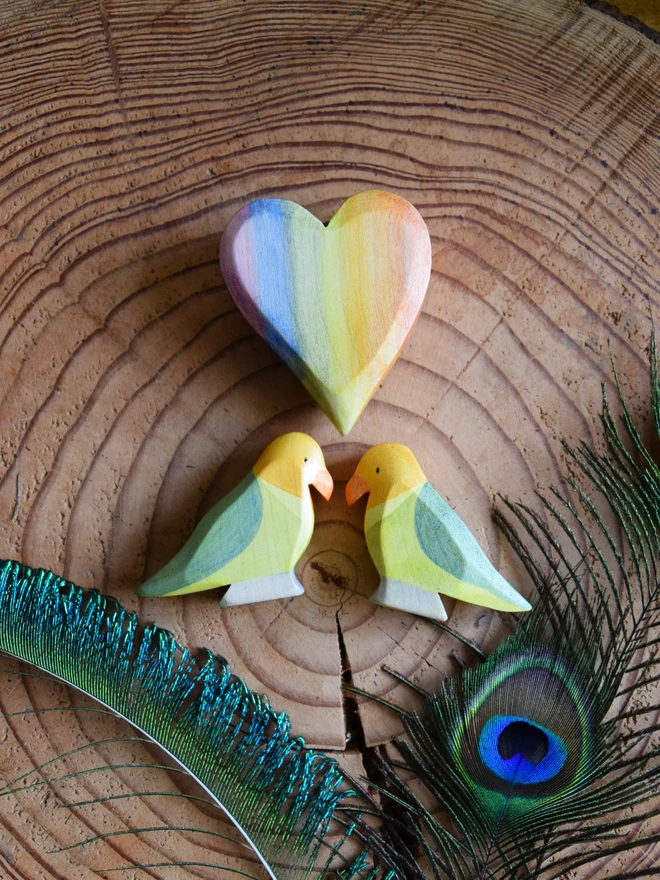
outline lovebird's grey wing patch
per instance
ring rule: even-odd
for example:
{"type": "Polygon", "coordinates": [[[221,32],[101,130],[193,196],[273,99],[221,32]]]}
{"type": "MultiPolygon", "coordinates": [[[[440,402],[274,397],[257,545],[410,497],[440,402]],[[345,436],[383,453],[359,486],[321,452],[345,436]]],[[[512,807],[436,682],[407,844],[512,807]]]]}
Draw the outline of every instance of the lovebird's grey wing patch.
{"type": "Polygon", "coordinates": [[[243,552],[255,538],[261,524],[263,512],[263,501],[258,480],[252,470],[242,481],[204,516],[188,541],[177,555],[160,571],[139,588],[138,596],[155,596],[167,594],[203,580],[225,566],[243,552]]]}
{"type": "Polygon", "coordinates": [[[418,541],[426,556],[437,566],[462,581],[487,589],[492,589],[493,577],[499,582],[500,577],[465,524],[455,512],[427,482],[418,495],[415,511],[415,525],[418,541]]]}

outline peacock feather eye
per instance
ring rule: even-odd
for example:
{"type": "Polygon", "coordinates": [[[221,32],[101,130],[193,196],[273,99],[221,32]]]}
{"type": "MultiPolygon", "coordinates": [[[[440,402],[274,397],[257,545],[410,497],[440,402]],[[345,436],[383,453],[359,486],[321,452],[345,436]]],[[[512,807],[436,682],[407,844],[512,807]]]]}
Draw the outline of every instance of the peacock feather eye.
{"type": "Polygon", "coordinates": [[[482,666],[467,673],[461,695],[464,704],[454,726],[451,748],[460,772],[494,815],[507,803],[507,817],[514,818],[519,811],[529,809],[531,801],[541,803],[566,793],[584,783],[597,735],[594,721],[588,708],[590,704],[578,665],[574,667],[568,658],[548,648],[533,647],[512,652],[507,644],[482,666]]]}
{"type": "Polygon", "coordinates": [[[563,738],[527,717],[507,715],[495,715],[485,723],[479,736],[479,754],[485,767],[501,780],[509,785],[516,784],[527,787],[520,792],[524,797],[531,787],[555,778],[566,764],[568,748],[563,738]]]}

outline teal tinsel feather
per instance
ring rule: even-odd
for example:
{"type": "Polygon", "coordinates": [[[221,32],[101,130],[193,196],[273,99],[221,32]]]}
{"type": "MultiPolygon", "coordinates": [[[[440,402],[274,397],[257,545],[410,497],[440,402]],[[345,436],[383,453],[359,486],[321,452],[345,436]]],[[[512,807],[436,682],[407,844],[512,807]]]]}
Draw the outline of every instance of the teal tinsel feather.
{"type": "Polygon", "coordinates": [[[271,709],[266,698],[250,691],[230,670],[226,662],[208,653],[199,663],[165,631],[153,625],[141,629],[136,616],[123,609],[115,600],[81,589],[48,571],[31,569],[11,560],[0,562],[0,650],[38,666],[92,696],[134,724],[167,751],[200,782],[243,831],[270,872],[278,877],[303,878],[313,870],[319,848],[339,802],[346,796],[343,773],[333,759],[304,747],[303,739],[292,737],[288,717],[271,709]]]}

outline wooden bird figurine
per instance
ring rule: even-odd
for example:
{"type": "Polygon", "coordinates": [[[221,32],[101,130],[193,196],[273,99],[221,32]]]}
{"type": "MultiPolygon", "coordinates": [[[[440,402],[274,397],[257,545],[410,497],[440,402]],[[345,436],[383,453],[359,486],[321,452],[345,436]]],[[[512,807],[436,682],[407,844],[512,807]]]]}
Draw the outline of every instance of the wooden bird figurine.
{"type": "Polygon", "coordinates": [[[314,526],[314,511],[309,486],[313,485],[327,500],[332,495],[333,481],[325,465],[322,449],[314,439],[304,433],[290,433],[281,436],[269,444],[247,476],[204,516],[183,548],[165,567],[141,586],[137,592],[141,596],[173,596],[231,585],[219,603],[224,607],[301,595],[304,591],[294,572],[294,567],[310,541],[314,526]]]}
{"type": "Polygon", "coordinates": [[[527,611],[532,608],[494,568],[465,524],[431,486],[412,452],[405,445],[385,443],[373,447],[363,456],[346,487],[346,499],[350,506],[368,491],[369,496],[364,525],[368,549],[381,577],[380,586],[371,599],[378,604],[439,620],[447,620],[447,615],[437,592],[468,602],[502,611],[527,611]]]}

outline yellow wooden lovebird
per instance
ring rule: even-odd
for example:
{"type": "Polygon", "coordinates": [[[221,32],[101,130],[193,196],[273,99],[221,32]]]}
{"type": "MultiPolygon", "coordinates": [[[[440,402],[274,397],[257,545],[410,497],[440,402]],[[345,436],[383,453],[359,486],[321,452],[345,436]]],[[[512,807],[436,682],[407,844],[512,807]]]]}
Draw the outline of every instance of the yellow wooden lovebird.
{"type": "Polygon", "coordinates": [[[327,501],[332,494],[333,481],[325,466],[322,450],[315,440],[303,433],[288,433],[271,442],[247,476],[226,496],[205,515],[182,550],[159,572],[138,589],[139,596],[172,596],[231,585],[219,604],[229,606],[301,595],[304,591],[294,572],[294,567],[309,543],[314,529],[314,512],[309,486],[314,485],[327,501]]]}
{"type": "Polygon", "coordinates": [[[368,549],[381,576],[380,586],[371,599],[378,604],[445,621],[447,616],[438,592],[478,605],[504,611],[526,611],[531,609],[529,603],[513,589],[491,564],[464,523],[430,485],[412,452],[405,445],[385,443],[373,447],[363,456],[346,487],[346,499],[350,506],[368,491],[369,496],[364,525],[368,549]]]}

